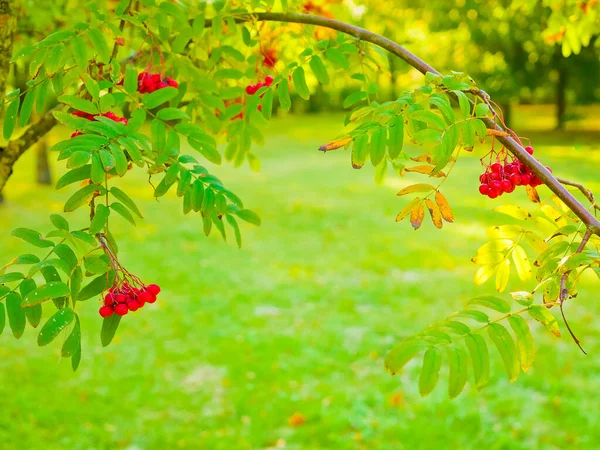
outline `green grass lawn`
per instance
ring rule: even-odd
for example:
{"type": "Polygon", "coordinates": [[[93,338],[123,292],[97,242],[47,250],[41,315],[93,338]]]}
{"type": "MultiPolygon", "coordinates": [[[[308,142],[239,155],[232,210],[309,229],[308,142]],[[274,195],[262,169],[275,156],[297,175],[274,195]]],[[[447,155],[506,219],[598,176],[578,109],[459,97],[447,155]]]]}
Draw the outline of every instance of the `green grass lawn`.
{"type": "MultiPolygon", "coordinates": [[[[438,231],[428,222],[416,233],[408,223],[395,224],[394,218],[406,200],[394,196],[399,189],[422,178],[389,176],[383,187],[373,185],[373,168],[354,171],[344,150],[323,154],[315,148],[341,131],[341,117],[278,118],[267,134],[267,147],[257,150],[262,162],[261,172],[219,166],[211,170],[264,219],[261,228],[243,225],[244,249],[215,236],[204,238],[200,217],[182,215],[180,199],[170,195],[156,202],[142,172],[118,184],[135,198],[147,219],[134,228],[116,218],[113,222],[125,266],[145,280],[164,286],[158,303],[124,319],[112,345],[102,349],[99,340],[100,320],[95,299],[78,306],[83,328],[83,357],[80,369],[73,375],[69,362],[59,360],[60,341],[41,349],[35,343],[36,331],[28,327],[22,340],[16,341],[7,328],[0,340],[0,449],[15,449],[391,449],[600,449],[600,330],[594,320],[600,312],[597,282],[586,282],[576,300],[566,308],[589,355],[584,357],[569,338],[558,340],[540,326],[532,325],[538,348],[534,366],[515,383],[508,383],[498,356],[494,352],[491,384],[479,393],[469,385],[456,401],[447,400],[445,371],[435,392],[423,400],[417,392],[418,363],[413,363],[394,378],[383,370],[383,356],[399,339],[456,310],[474,295],[493,292],[493,286],[474,287],[471,258],[485,239],[486,227],[511,220],[490,210],[500,203],[477,195],[479,154],[462,158],[443,190],[455,210],[456,222],[438,231]],[[305,416],[306,423],[295,428],[287,422],[295,412],[305,416]]],[[[7,202],[0,210],[0,263],[32,249],[8,234],[18,225],[50,231],[49,213],[60,212],[67,194],[33,184],[34,159],[31,154],[21,160],[6,192],[7,202]]],[[[600,193],[598,144],[576,136],[564,141],[557,135],[540,133],[535,152],[562,177],[581,180],[600,193]]],[[[510,200],[527,205],[522,190],[510,200]]],[[[513,280],[509,287],[532,289],[513,280]]],[[[65,171],[62,165],[56,167],[56,176],[65,171]]],[[[83,222],[84,210],[75,214],[83,222]]]]}

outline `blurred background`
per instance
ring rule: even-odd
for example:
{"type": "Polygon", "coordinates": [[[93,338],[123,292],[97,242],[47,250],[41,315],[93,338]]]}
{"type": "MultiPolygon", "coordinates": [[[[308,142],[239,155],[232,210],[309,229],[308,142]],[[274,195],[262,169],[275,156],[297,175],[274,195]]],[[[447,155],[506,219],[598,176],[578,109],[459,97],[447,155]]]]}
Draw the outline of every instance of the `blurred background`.
{"type": "MultiPolygon", "coordinates": [[[[568,317],[589,355],[584,357],[568,337],[558,340],[542,327],[532,325],[538,347],[534,366],[515,383],[507,382],[500,360],[494,355],[491,384],[478,393],[470,385],[456,401],[447,400],[445,372],[435,393],[422,400],[417,391],[417,361],[393,378],[383,370],[383,356],[400,339],[458,309],[473,295],[495,292],[491,283],[477,288],[472,281],[476,266],[470,262],[490,226],[512,221],[490,210],[501,203],[478,195],[479,158],[487,151],[481,147],[460,161],[445,187],[457,221],[438,231],[428,222],[416,233],[406,223],[396,224],[393,219],[405,202],[394,194],[419,178],[389,176],[382,186],[374,186],[372,166],[355,171],[345,150],[322,154],[315,149],[344,130],[343,98],[352,91],[352,81],[341,77],[307,101],[295,99],[290,115],[280,112],[265,131],[266,145],[254,151],[261,160],[261,172],[223,166],[210,168],[264,220],[261,228],[243,227],[244,247],[238,250],[231,236],[227,244],[215,235],[205,239],[199,217],[184,217],[174,192],[157,202],[141,171],[118,182],[134,197],[146,217],[135,229],[122,220],[116,232],[124,264],[133,272],[164,287],[158,303],[124,319],[111,347],[101,348],[99,341],[100,319],[93,299],[78,310],[84,324],[82,364],[75,375],[59,355],[61,341],[41,350],[35,343],[35,330],[29,328],[18,342],[6,329],[0,340],[0,449],[251,449],[274,448],[301,449],[596,449],[600,447],[600,331],[594,321],[600,310],[597,279],[584,279],[578,299],[567,306],[568,317]]],[[[443,72],[465,71],[503,108],[506,121],[520,135],[530,138],[538,157],[561,177],[578,181],[600,193],[600,64],[597,34],[578,49],[569,27],[551,21],[553,1],[351,1],[320,5],[335,16],[392,37],[443,72]]],[[[66,169],[46,149],[67,135],[68,130],[57,128],[18,162],[0,207],[0,262],[30,249],[8,234],[19,225],[47,231],[49,214],[62,211],[65,196],[51,185],[66,169]]],[[[402,62],[381,54],[373,60],[382,68],[374,81],[381,86],[381,98],[392,98],[422,82],[422,77],[402,62]]],[[[56,27],[74,2],[58,2],[51,15],[25,14],[19,24],[22,37],[45,21],[56,27]]],[[[292,46],[272,28],[273,42],[292,58],[304,48],[292,46]]],[[[511,196],[510,202],[529,207],[525,194],[511,196]]],[[[581,5],[597,17],[599,5],[591,0],[581,5]]],[[[523,289],[523,283],[511,282],[509,289],[523,289]]],[[[15,82],[26,81],[16,68],[15,82]]]]}

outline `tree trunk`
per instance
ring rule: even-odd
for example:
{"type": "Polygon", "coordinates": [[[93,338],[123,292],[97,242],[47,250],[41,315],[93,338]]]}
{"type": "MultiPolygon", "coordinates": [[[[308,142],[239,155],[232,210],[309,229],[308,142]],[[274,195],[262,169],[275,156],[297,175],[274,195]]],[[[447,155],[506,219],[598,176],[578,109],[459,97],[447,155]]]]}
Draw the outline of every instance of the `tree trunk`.
{"type": "Polygon", "coordinates": [[[566,92],[568,80],[568,72],[564,64],[559,64],[559,76],[558,81],[556,87],[556,129],[564,129],[565,122],[566,104],[566,92]]]}
{"type": "Polygon", "coordinates": [[[48,148],[46,139],[41,139],[38,143],[36,148],[37,170],[37,180],[38,184],[43,185],[48,185],[52,184],[52,178],[50,170],[49,160],[48,153],[48,148]]]}
{"type": "MultiPolygon", "coordinates": [[[[16,27],[15,0],[0,0],[0,100],[4,100],[6,89],[6,85],[10,68],[10,60],[12,56],[13,35],[16,27]]],[[[0,204],[4,203],[4,197],[0,188],[0,204]]],[[[4,171],[0,160],[0,178],[4,171]]],[[[0,147],[0,156],[5,149],[0,147]]]]}

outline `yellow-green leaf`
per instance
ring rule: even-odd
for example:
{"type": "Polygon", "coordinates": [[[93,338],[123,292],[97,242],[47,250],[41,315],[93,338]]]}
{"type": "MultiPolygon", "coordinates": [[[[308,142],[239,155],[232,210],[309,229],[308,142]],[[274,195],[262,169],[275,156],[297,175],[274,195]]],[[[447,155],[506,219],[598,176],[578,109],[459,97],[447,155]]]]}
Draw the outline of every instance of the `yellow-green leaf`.
{"type": "Polygon", "coordinates": [[[491,323],[488,328],[489,335],[499,352],[504,364],[509,379],[512,383],[518,378],[520,370],[515,344],[511,336],[503,326],[496,323],[491,323]]]}
{"type": "Polygon", "coordinates": [[[435,387],[439,379],[439,373],[442,363],[442,355],[441,351],[434,347],[427,349],[424,355],[422,367],[419,380],[419,390],[422,397],[427,396],[435,387]]]}
{"type": "Polygon", "coordinates": [[[528,323],[520,316],[515,315],[508,317],[508,321],[516,336],[519,350],[521,366],[522,370],[525,372],[530,368],[534,358],[535,350],[533,339],[528,323]]]}

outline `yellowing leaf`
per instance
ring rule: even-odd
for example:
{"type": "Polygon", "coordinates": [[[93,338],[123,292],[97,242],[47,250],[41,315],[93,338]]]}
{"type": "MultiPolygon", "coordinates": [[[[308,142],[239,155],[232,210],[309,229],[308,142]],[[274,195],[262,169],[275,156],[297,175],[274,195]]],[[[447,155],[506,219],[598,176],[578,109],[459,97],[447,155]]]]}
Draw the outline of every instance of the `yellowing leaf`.
{"type": "Polygon", "coordinates": [[[432,200],[426,198],[425,203],[430,213],[432,220],[433,223],[436,228],[441,229],[443,225],[442,221],[442,217],[439,210],[437,206],[432,200]]]}
{"type": "Polygon", "coordinates": [[[543,253],[548,248],[548,244],[544,240],[540,238],[533,232],[528,231],[524,237],[527,244],[534,250],[539,254],[543,253]]]}
{"type": "Polygon", "coordinates": [[[502,205],[495,208],[494,207],[494,211],[505,214],[516,219],[522,220],[526,220],[531,216],[528,211],[523,208],[513,205],[502,205]]]}
{"type": "Polygon", "coordinates": [[[498,252],[490,252],[486,253],[479,254],[472,258],[472,262],[481,265],[494,265],[500,263],[505,257],[504,253],[498,252]]]}
{"type": "Polygon", "coordinates": [[[416,231],[421,226],[424,216],[424,206],[422,202],[419,203],[419,204],[414,207],[411,211],[411,215],[410,220],[411,224],[416,231]]]}
{"type": "Polygon", "coordinates": [[[482,253],[480,254],[491,252],[500,252],[508,249],[514,245],[513,241],[509,239],[498,239],[496,240],[490,241],[482,245],[478,250],[478,254],[482,253]]]}
{"type": "Polygon", "coordinates": [[[503,263],[499,264],[497,268],[496,279],[496,290],[501,293],[506,289],[510,276],[510,263],[507,259],[503,263]]]}
{"type": "Polygon", "coordinates": [[[338,139],[325,144],[319,147],[319,150],[325,152],[341,148],[342,147],[349,143],[352,139],[351,137],[346,137],[344,138],[338,139]]]}
{"type": "Polygon", "coordinates": [[[400,196],[416,192],[427,192],[432,191],[435,189],[432,185],[424,183],[420,183],[418,184],[414,184],[405,188],[404,188],[398,192],[397,196],[400,196]]]}
{"type": "Polygon", "coordinates": [[[479,268],[475,274],[474,279],[474,283],[477,285],[481,285],[485,283],[485,282],[492,277],[496,270],[496,265],[486,265],[479,268]]]}
{"type": "Polygon", "coordinates": [[[521,226],[515,225],[503,225],[501,226],[496,226],[488,228],[486,235],[491,238],[504,239],[512,239],[518,237],[524,230],[521,226]]]}
{"type": "Polygon", "coordinates": [[[540,198],[538,193],[535,187],[534,187],[527,185],[526,188],[526,192],[528,197],[532,202],[536,203],[540,203],[540,198]]]}
{"type": "MultiPolygon", "coordinates": [[[[434,166],[424,165],[421,165],[417,166],[404,168],[406,172],[413,172],[430,175],[433,171],[435,167],[434,166]]],[[[442,171],[432,176],[439,178],[444,177],[445,177],[445,175],[442,171]]]]}
{"type": "Polygon", "coordinates": [[[525,251],[520,245],[516,245],[513,250],[512,256],[519,278],[523,281],[530,279],[532,275],[532,269],[531,264],[525,251]]]}
{"type": "Polygon", "coordinates": [[[396,222],[400,222],[401,221],[405,218],[411,213],[412,209],[416,204],[422,200],[418,197],[416,197],[407,204],[397,216],[396,218],[396,222]]]}
{"type": "Polygon", "coordinates": [[[530,316],[544,325],[555,335],[558,337],[561,337],[560,329],[557,321],[553,314],[545,306],[537,305],[532,305],[529,311],[530,316]]]}
{"type": "Polygon", "coordinates": [[[563,227],[568,225],[566,218],[561,213],[551,206],[546,204],[541,206],[541,210],[546,216],[550,218],[553,223],[560,227],[563,227]]]}
{"type": "Polygon", "coordinates": [[[444,220],[451,223],[454,221],[453,213],[447,200],[440,191],[437,191],[435,195],[435,200],[439,208],[441,214],[444,220]]]}

